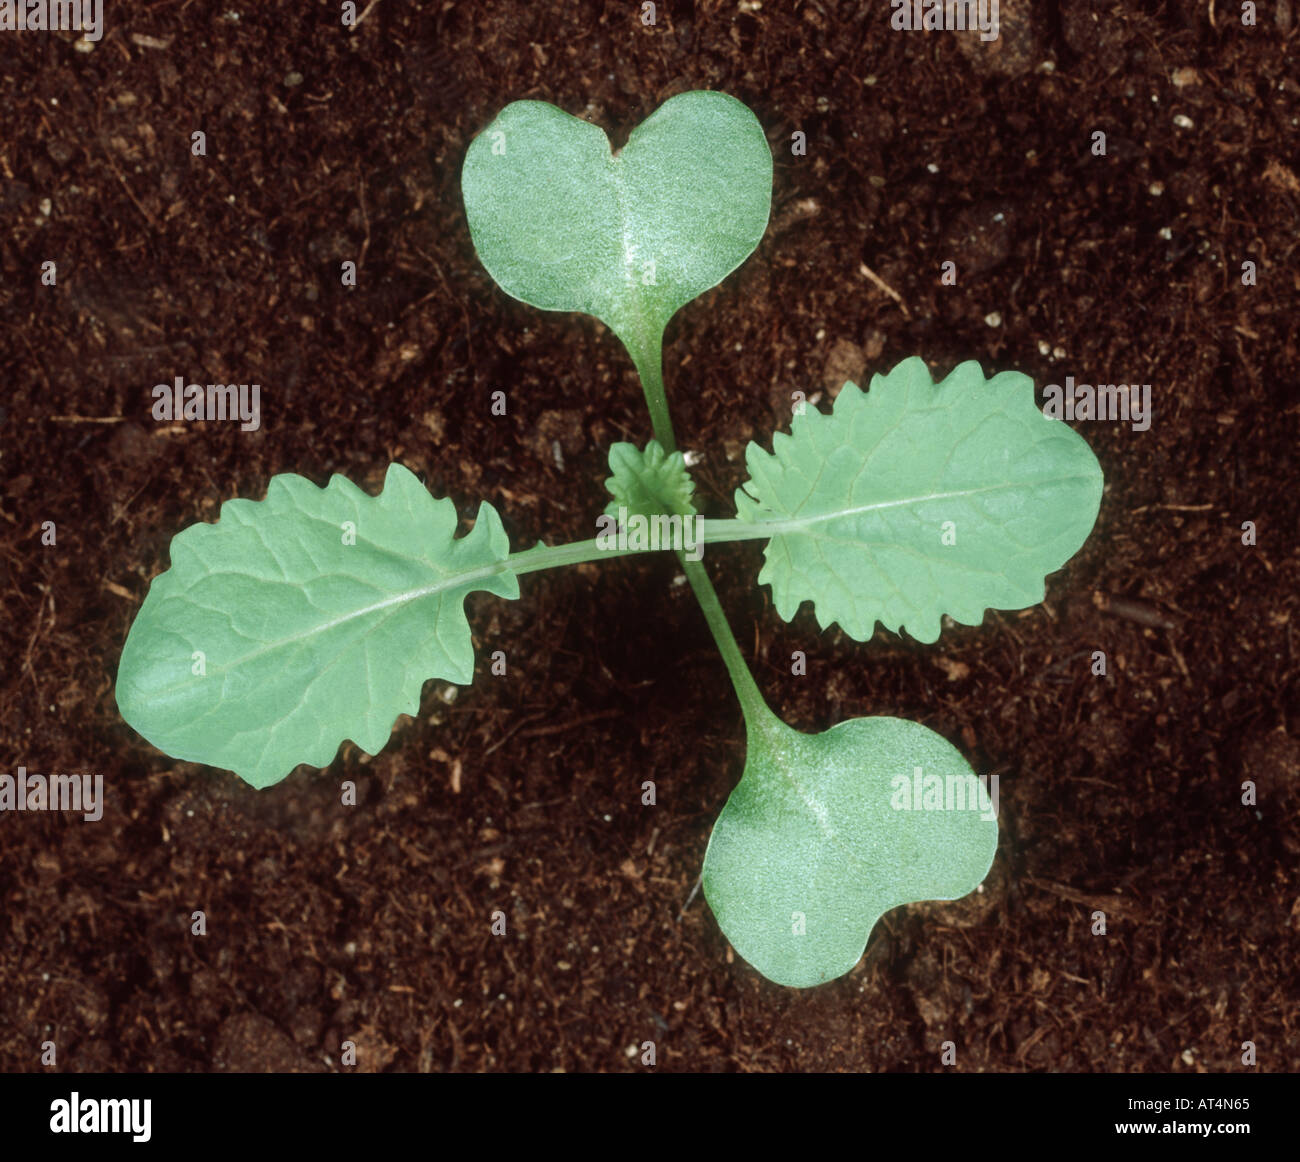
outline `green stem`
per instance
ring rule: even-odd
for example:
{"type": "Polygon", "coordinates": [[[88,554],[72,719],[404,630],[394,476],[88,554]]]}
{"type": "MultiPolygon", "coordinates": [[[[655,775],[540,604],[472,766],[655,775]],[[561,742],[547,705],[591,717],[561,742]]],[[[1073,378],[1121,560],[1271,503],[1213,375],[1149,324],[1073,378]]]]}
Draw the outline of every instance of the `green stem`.
{"type": "MultiPolygon", "coordinates": [[[[677,554],[722,656],[743,711],[748,730],[768,729],[777,720],[764,700],[736,642],[706,570],[698,560],[690,560],[680,548],[677,554]]],[[[675,452],[676,444],[662,378],[662,332],[652,337],[642,335],[626,346],[638,371],[656,439],[667,454],[675,452]]],[[[751,526],[738,527],[740,522],[714,522],[714,532],[720,540],[760,537],[764,534],[751,526]]]]}
{"type": "Polygon", "coordinates": [[[652,421],[655,437],[666,453],[673,453],[677,448],[662,378],[662,333],[656,336],[628,345],[628,350],[636,366],[652,421]]]}
{"type": "MultiPolygon", "coordinates": [[[[594,539],[555,546],[539,544],[530,549],[512,553],[506,560],[490,568],[495,573],[509,571],[520,575],[531,572],[603,559],[660,551],[671,547],[666,545],[649,548],[634,548],[600,547],[594,539]]],[[[808,522],[745,522],[734,519],[713,519],[697,518],[696,527],[699,545],[757,539],[768,539],[781,532],[801,530],[808,522]]],[[[712,588],[702,568],[697,568],[697,572],[712,594],[712,588]]],[[[691,578],[692,569],[686,573],[691,578]]]]}
{"type": "Polygon", "coordinates": [[[494,567],[494,572],[512,572],[519,575],[541,570],[577,564],[653,550],[599,547],[596,538],[557,546],[539,544],[530,549],[512,553],[505,561],[494,567]]]}
{"type": "Polygon", "coordinates": [[[776,718],[763,698],[739,648],[706,570],[700,561],[691,561],[680,549],[677,555],[699,603],[727,669],[742,709],[748,729],[757,732],[776,718]]]}
{"type": "MultiPolygon", "coordinates": [[[[668,544],[651,548],[633,548],[603,547],[594,539],[551,546],[540,543],[529,549],[511,553],[507,559],[487,568],[485,575],[511,571],[519,575],[541,570],[630,555],[660,551],[670,548],[668,544]]],[[[770,537],[774,533],[763,525],[748,524],[735,520],[707,520],[696,518],[700,544],[770,537]]],[[[706,573],[700,568],[699,573],[712,594],[706,573]]]]}
{"type": "Polygon", "coordinates": [[[811,527],[836,515],[832,513],[824,517],[813,517],[780,521],[770,520],[755,522],[748,522],[737,519],[700,518],[695,526],[699,542],[712,544],[759,539],[770,539],[778,534],[805,532],[811,527]]]}

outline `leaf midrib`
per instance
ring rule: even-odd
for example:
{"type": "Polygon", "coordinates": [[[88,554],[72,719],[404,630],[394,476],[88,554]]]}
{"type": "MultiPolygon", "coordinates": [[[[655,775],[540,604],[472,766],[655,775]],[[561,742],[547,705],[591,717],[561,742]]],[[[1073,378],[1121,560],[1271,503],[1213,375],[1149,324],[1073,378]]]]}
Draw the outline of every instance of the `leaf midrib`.
{"type": "MultiPolygon", "coordinates": [[[[508,560],[456,574],[429,585],[402,591],[382,600],[314,625],[303,631],[273,640],[235,659],[211,667],[215,673],[225,673],[243,666],[267,654],[307,639],[327,633],[339,626],[382,610],[423,599],[510,571],[508,560]]],[[[211,674],[193,675],[181,681],[154,691],[154,696],[174,693],[202,681],[210,680],[211,674]]],[[[259,581],[266,580],[253,574],[228,571],[207,573],[204,579],[224,577],[244,577],[259,581]]],[[[175,598],[184,602],[184,596],[175,598]]]]}
{"type": "MultiPolygon", "coordinates": [[[[774,519],[766,518],[741,523],[764,529],[763,535],[779,535],[785,533],[803,533],[810,526],[853,517],[865,513],[931,502],[1017,489],[1032,489],[1044,484],[1064,483],[1071,481],[1092,481],[1093,475],[1072,474],[1033,481],[1010,481],[973,489],[954,489],[922,495],[906,497],[835,510],[823,513],[774,519]]],[[[764,504],[759,498],[753,497],[757,503],[764,504]]]]}

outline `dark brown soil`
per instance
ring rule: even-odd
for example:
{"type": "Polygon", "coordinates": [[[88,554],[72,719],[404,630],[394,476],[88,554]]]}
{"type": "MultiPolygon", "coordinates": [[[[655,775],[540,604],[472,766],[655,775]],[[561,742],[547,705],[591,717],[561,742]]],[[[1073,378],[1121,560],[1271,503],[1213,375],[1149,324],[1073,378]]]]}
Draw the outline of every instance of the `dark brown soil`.
{"type": "Polygon", "coordinates": [[[638,3],[376,3],[355,33],[339,26],[336,4],[121,1],[93,53],[75,51],[75,34],[0,33],[0,350],[7,381],[0,403],[0,770],[103,773],[109,802],[100,824],[35,813],[0,815],[0,1069],[39,1070],[42,1041],[56,1042],[59,1070],[323,1070],[353,1041],[361,1070],[634,1070],[647,1040],[665,1070],[935,1070],[948,1040],[961,1070],[1239,1071],[1243,1041],[1255,1042],[1261,1071],[1300,1068],[1300,910],[1297,430],[1300,97],[1291,0],[1260,3],[1258,28],[1242,27],[1237,4],[1002,0],[1000,41],[891,31],[885,4],[668,1],[645,28],[638,3]],[[373,491],[396,458],[472,515],[481,498],[500,508],[516,546],[592,536],[610,442],[649,434],[635,374],[616,340],[588,318],[541,314],[502,295],[475,260],[459,196],[459,168],[472,135],[512,98],[546,98],[623,136],[667,97],[695,87],[729,91],[757,111],[777,157],[772,226],[752,260],[671,324],[665,358],[673,414],[709,513],[728,516],[745,443],[785,424],[792,390],[817,392],[920,352],[941,372],[968,358],[1049,381],[1151,382],[1153,426],[1080,422],[1108,477],[1098,528],[1035,609],[949,629],[933,648],[883,634],[866,646],[774,614],[753,544],[717,548],[707,563],[766,697],[794,726],[815,731],[857,714],[893,714],[926,721],[1002,782],[1002,846],[983,895],[891,912],[852,975],[809,992],[774,987],[731,954],[701,897],[686,908],[711,827],[743,765],[741,718],[692,596],[666,557],[526,577],[521,601],[472,600],[480,676],[456,698],[439,682],[378,758],[355,750],[258,793],[230,774],[166,759],[120,721],[111,692],[123,639],[174,534],[236,495],[259,498],[274,473],[346,474],[373,491]],[[263,426],[154,423],[149,389],[175,378],[262,384],[263,426]],[[360,805],[340,806],[341,780],[357,780],[360,805]],[[342,261],[359,263],[359,287],[339,286],[342,261]],[[791,651],[808,651],[808,676],[790,676],[791,651]],[[496,389],[512,401],[505,421],[488,411],[496,389]],[[643,779],[658,782],[658,806],[641,806],[643,779]],[[1107,653],[1108,677],[1090,675],[1093,650],[1107,653]]]}

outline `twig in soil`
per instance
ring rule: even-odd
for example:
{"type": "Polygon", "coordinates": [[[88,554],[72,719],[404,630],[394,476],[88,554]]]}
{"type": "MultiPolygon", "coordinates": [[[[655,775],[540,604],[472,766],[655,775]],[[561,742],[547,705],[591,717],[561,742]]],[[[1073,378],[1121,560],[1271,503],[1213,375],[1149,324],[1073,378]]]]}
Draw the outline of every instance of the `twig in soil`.
{"type": "Polygon", "coordinates": [[[863,262],[859,264],[859,272],[870,280],[881,290],[898,303],[905,317],[910,319],[910,311],[900,295],[863,262]]]}
{"type": "Polygon", "coordinates": [[[1152,506],[1144,505],[1131,510],[1131,515],[1136,515],[1148,511],[1153,507],[1161,510],[1195,512],[1212,510],[1215,506],[1211,504],[1193,505],[1171,504],[1159,504],[1152,506]]]}
{"type": "Polygon", "coordinates": [[[356,20],[352,27],[353,32],[357,28],[371,11],[379,2],[379,0],[372,0],[356,20]]]}
{"type": "Polygon", "coordinates": [[[26,648],[21,672],[25,672],[32,678],[33,688],[39,699],[40,691],[31,662],[33,649],[42,632],[43,626],[45,602],[49,599],[51,606],[51,625],[54,617],[54,600],[48,587],[37,582],[37,588],[41,590],[42,596],[39,604],[34,627],[26,648]]]}
{"type": "Polygon", "coordinates": [[[157,230],[157,224],[154,218],[137,197],[106,147],[103,150],[103,155],[109,166],[126,193],[129,199],[146,220],[152,229],[157,230]]]}
{"type": "Polygon", "coordinates": [[[533,721],[543,716],[541,713],[527,716],[521,720],[504,734],[499,739],[484,750],[482,757],[486,757],[503,745],[529,721],[533,721]]]}
{"type": "Polygon", "coordinates": [[[1142,601],[1098,593],[1095,596],[1095,604],[1104,612],[1108,612],[1137,624],[1151,628],[1173,630],[1178,628],[1178,624],[1153,605],[1142,601]]]}
{"type": "Polygon", "coordinates": [[[1091,908],[1099,907],[1109,912],[1124,914],[1137,918],[1144,914],[1144,908],[1134,899],[1115,893],[1110,893],[1083,891],[1049,880],[1043,880],[1033,877],[1026,877],[1024,882],[1031,886],[1050,893],[1070,902],[1091,908]]]}
{"type": "Polygon", "coordinates": [[[80,423],[113,423],[122,422],[127,418],[122,416],[89,417],[70,415],[64,416],[52,416],[47,418],[53,422],[80,423]]]}
{"type": "Polygon", "coordinates": [[[357,259],[357,270],[359,271],[363,268],[365,259],[371,240],[370,224],[365,199],[365,184],[364,177],[359,175],[358,179],[359,183],[359,203],[365,234],[357,259]]]}
{"type": "Polygon", "coordinates": [[[1093,651],[1087,650],[1082,650],[1063,658],[1044,669],[1039,676],[1043,678],[1067,666],[1072,664],[1081,658],[1089,657],[1093,651]]]}
{"type": "Polygon", "coordinates": [[[167,50],[172,42],[172,37],[160,38],[145,34],[137,33],[132,33],[130,37],[132,43],[138,47],[155,50],[167,50]]]}
{"type": "Polygon", "coordinates": [[[1189,669],[1183,656],[1174,642],[1170,639],[1168,645],[1177,665],[1185,680],[1185,684],[1189,687],[1193,685],[1189,669]]]}
{"type": "Polygon", "coordinates": [[[531,728],[521,732],[520,736],[526,738],[541,737],[563,732],[596,721],[622,716],[623,712],[611,709],[592,713],[569,720],[565,722],[531,728]]]}
{"type": "Polygon", "coordinates": [[[681,909],[677,918],[677,923],[681,921],[685,912],[694,900],[700,889],[702,882],[702,872],[697,878],[693,887],[681,909]]]}

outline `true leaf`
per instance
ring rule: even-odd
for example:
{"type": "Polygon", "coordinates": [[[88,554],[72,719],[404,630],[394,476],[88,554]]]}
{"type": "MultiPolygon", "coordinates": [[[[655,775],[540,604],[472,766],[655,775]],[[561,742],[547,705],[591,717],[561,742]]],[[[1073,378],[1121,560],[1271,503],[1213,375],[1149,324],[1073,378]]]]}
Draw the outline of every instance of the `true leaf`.
{"type": "Polygon", "coordinates": [[[744,104],[719,92],[691,91],[671,98],[633,131],[621,152],[615,155],[603,130],[540,101],[510,103],[468,148],[461,187],[470,231],[481,262],[506,293],[542,309],[586,312],[602,320],[618,334],[635,357],[657,350],[665,325],[679,308],[722,280],[753,252],[766,229],[771,203],[772,156],[760,123],[744,104]]]}
{"type": "Polygon", "coordinates": [[[653,516],[659,514],[695,515],[696,510],[692,501],[695,486],[685,467],[683,455],[679,450],[667,455],[658,441],[651,439],[643,451],[631,443],[620,442],[611,446],[608,459],[612,475],[605,482],[606,488],[613,498],[604,511],[609,515],[619,517],[621,508],[628,515],[653,516]]]}
{"type": "Polygon", "coordinates": [[[811,601],[823,629],[836,621],[855,640],[869,639],[877,622],[926,642],[936,641],[944,613],[965,624],[980,624],[986,608],[1019,609],[1043,600],[1045,576],[1063,565],[1085,541],[1096,519],[1103,487],[1101,468],[1084,439],[1061,422],[1046,418],[1035,405],[1031,379],[1010,371],[986,380],[976,362],[963,363],[936,387],[923,361],[912,357],[873,381],[868,394],[846,383],[829,415],[810,408],[792,419],[790,434],[776,434],[771,454],[751,443],[746,451],[750,479],[735,493],[739,518],[772,531],[759,581],[771,584],[776,611],[790,621],[804,600],[811,601]]]}
{"type": "Polygon", "coordinates": [[[382,493],[373,498],[337,474],[323,490],[296,474],[275,476],[263,502],[234,499],[223,505],[218,522],[184,529],[171,542],[171,567],[155,579],[127,637],[115,690],[121,714],[141,735],[174,757],[231,769],[256,787],[275,784],[301,762],[325,767],[348,737],[372,755],[385,746],[398,713],[416,714],[423,682],[432,677],[467,684],[473,675],[473,649],[462,601],[474,589],[517,599],[518,578],[503,565],[510,549],[499,515],[482,503],[472,532],[456,540],[457,512],[450,499],[435,500],[411,472],[395,464],[389,467],[382,493]]]}
{"type": "Polygon", "coordinates": [[[852,718],[823,733],[807,736],[766,715],[762,726],[750,731],[745,771],[714,827],[704,861],[703,890],[721,929],[738,953],[768,979],[794,987],[811,987],[849,972],[859,960],[875,922],[889,909],[914,901],[958,898],[975,889],[986,876],[997,848],[995,804],[959,753],[939,735],[920,724],[891,717],[852,718]]]}

